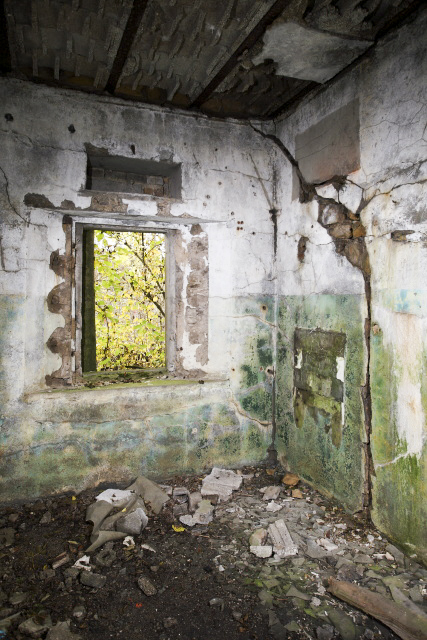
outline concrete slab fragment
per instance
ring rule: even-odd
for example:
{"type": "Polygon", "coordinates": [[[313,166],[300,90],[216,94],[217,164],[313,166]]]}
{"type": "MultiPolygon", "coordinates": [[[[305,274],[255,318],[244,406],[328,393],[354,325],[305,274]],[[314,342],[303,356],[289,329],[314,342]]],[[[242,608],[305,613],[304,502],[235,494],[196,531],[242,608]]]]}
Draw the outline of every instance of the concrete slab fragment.
{"type": "Polygon", "coordinates": [[[218,496],[219,501],[225,501],[229,499],[233,490],[239,489],[243,480],[242,476],[237,474],[233,471],[214,467],[209,475],[204,478],[201,490],[202,496],[218,496]]]}
{"type": "Polygon", "coordinates": [[[270,524],[268,530],[270,538],[273,543],[273,551],[281,558],[296,555],[298,552],[298,547],[293,541],[289,532],[283,519],[281,519],[272,524],[270,524]]]}

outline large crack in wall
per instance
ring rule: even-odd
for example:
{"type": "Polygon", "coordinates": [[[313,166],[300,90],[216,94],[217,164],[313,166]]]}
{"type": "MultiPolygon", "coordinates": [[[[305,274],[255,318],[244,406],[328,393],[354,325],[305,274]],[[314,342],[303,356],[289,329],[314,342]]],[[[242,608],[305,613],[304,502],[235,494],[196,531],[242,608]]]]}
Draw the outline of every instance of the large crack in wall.
{"type": "MultiPolygon", "coordinates": [[[[299,186],[299,202],[304,203],[318,201],[318,223],[327,231],[333,242],[337,253],[343,256],[355,267],[361,272],[364,280],[367,315],[365,319],[364,333],[367,356],[365,382],[361,387],[361,396],[364,412],[364,425],[365,433],[362,445],[364,458],[364,481],[362,503],[367,516],[369,518],[372,502],[372,477],[375,473],[371,449],[372,414],[370,366],[371,300],[371,271],[369,257],[365,241],[366,231],[360,220],[360,213],[366,204],[362,199],[356,212],[351,211],[348,207],[332,198],[319,193],[323,187],[331,185],[339,192],[347,180],[347,176],[336,176],[320,184],[316,184],[306,180],[300,168],[299,163],[283,143],[276,135],[264,132],[251,124],[252,129],[264,138],[269,140],[278,148],[293,167],[299,186]]],[[[298,260],[303,261],[308,239],[302,235],[298,247],[298,260]]]]}

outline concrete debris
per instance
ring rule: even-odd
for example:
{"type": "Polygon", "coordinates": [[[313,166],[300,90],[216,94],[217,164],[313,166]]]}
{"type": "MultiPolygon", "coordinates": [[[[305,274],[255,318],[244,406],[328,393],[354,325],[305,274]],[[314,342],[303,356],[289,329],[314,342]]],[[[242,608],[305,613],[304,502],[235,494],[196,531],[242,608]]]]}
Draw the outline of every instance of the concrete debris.
{"type": "Polygon", "coordinates": [[[58,623],[50,629],[46,637],[46,640],[78,640],[82,637],[80,635],[72,633],[70,630],[70,622],[68,621],[58,622],[58,623]]]}
{"type": "Polygon", "coordinates": [[[188,508],[190,513],[194,513],[197,508],[197,507],[202,499],[202,496],[200,492],[191,492],[189,496],[189,504],[188,508]]]}
{"type": "MultiPolygon", "coordinates": [[[[0,620],[0,631],[5,632],[22,616],[22,612],[18,612],[16,613],[8,616],[0,620]]],[[[3,637],[5,637],[4,634],[3,637]]]]}
{"type": "Polygon", "coordinates": [[[116,525],[116,529],[125,533],[135,535],[139,535],[143,529],[147,526],[148,522],[148,518],[143,508],[139,507],[129,512],[131,513],[126,514],[121,518],[117,520],[116,525]]]}
{"type": "Polygon", "coordinates": [[[130,548],[135,546],[135,541],[133,537],[131,536],[126,536],[123,541],[123,546],[130,548]]]}
{"type": "Polygon", "coordinates": [[[85,555],[80,558],[74,563],[73,567],[80,570],[81,569],[87,571],[91,571],[92,568],[90,564],[90,557],[89,555],[85,555]]]}
{"type": "Polygon", "coordinates": [[[52,621],[49,615],[43,616],[39,613],[37,617],[38,622],[34,618],[30,618],[26,620],[19,625],[18,629],[23,635],[28,636],[32,638],[40,638],[52,625],[52,621]]]}
{"type": "Polygon", "coordinates": [[[252,534],[249,539],[249,545],[252,546],[259,546],[263,545],[266,541],[267,539],[268,533],[266,529],[260,528],[262,529],[258,529],[253,533],[252,534]]]}
{"type": "Polygon", "coordinates": [[[271,486],[264,488],[263,494],[263,500],[267,501],[276,500],[279,496],[281,489],[281,487],[277,486],[271,486]]]}
{"type": "Polygon", "coordinates": [[[159,514],[165,503],[169,501],[169,497],[166,492],[161,489],[159,485],[142,476],[141,476],[136,479],[134,483],[126,489],[135,493],[140,496],[143,500],[149,504],[152,510],[156,515],[159,514]]]}
{"type": "Polygon", "coordinates": [[[323,538],[316,540],[316,542],[327,551],[331,551],[329,552],[335,551],[339,548],[338,545],[337,545],[327,538],[323,538]]]}
{"type": "Polygon", "coordinates": [[[250,547],[250,552],[260,558],[268,558],[272,556],[273,551],[273,547],[270,545],[253,545],[251,546],[250,547]]]}
{"type": "Polygon", "coordinates": [[[232,492],[239,489],[244,478],[231,470],[222,469],[214,467],[209,475],[205,477],[202,484],[201,493],[203,497],[218,496],[218,501],[227,501],[232,494],[232,492]]]}
{"type": "Polygon", "coordinates": [[[143,592],[146,596],[153,596],[157,594],[157,590],[156,588],[149,579],[145,576],[141,575],[140,577],[139,575],[137,582],[139,587],[143,592]]]}
{"type": "Polygon", "coordinates": [[[224,600],[221,598],[214,597],[216,598],[212,598],[209,602],[209,606],[217,608],[219,608],[221,612],[222,611],[224,610],[224,600]]]}
{"type": "Polygon", "coordinates": [[[284,506],[277,503],[272,500],[273,501],[269,502],[266,508],[266,511],[271,512],[276,512],[282,509],[283,507],[284,506]]]}
{"type": "Polygon", "coordinates": [[[193,526],[197,524],[206,525],[210,523],[213,519],[214,507],[209,500],[201,500],[194,515],[184,515],[180,517],[180,521],[187,526],[193,526]]]}
{"type": "Polygon", "coordinates": [[[298,552],[298,548],[293,541],[289,532],[283,519],[269,525],[268,532],[273,544],[273,549],[279,558],[296,555],[298,552]]]}
{"type": "Polygon", "coordinates": [[[110,503],[114,507],[119,508],[123,508],[129,501],[133,496],[132,490],[128,488],[127,490],[113,489],[108,489],[104,491],[96,497],[96,501],[102,501],[110,503]]]}
{"type": "Polygon", "coordinates": [[[141,544],[141,549],[144,549],[149,551],[153,553],[156,553],[156,551],[151,545],[147,544],[141,544]]]}
{"type": "Polygon", "coordinates": [[[107,578],[101,574],[97,574],[88,572],[83,572],[80,577],[80,581],[83,585],[94,588],[101,588],[105,585],[107,578]]]}

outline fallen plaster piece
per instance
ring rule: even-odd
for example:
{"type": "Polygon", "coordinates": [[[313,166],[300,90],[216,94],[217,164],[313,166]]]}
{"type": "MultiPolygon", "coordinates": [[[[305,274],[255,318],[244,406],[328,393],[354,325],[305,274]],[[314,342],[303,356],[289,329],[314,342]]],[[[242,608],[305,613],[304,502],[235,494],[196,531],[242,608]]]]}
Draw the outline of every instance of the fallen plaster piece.
{"type": "Polygon", "coordinates": [[[262,64],[267,58],[272,59],[276,62],[276,74],[284,76],[323,83],[329,80],[364,52],[373,43],[370,41],[344,37],[318,30],[292,22],[280,22],[276,21],[265,32],[263,38],[263,47],[260,53],[252,59],[255,64],[262,64]]]}
{"type": "Polygon", "coordinates": [[[281,486],[268,486],[263,493],[263,500],[267,501],[268,500],[274,500],[278,498],[281,490],[281,486]]]}
{"type": "Polygon", "coordinates": [[[143,529],[147,526],[148,522],[148,518],[143,508],[138,506],[137,508],[133,509],[128,513],[122,514],[122,516],[116,523],[116,530],[129,534],[135,535],[139,535],[143,529]]]}
{"type": "Polygon", "coordinates": [[[161,489],[160,486],[153,482],[143,476],[139,476],[132,485],[130,485],[126,490],[136,493],[145,501],[149,503],[155,514],[159,514],[164,504],[169,501],[169,497],[166,492],[161,489]]]}
{"type": "Polygon", "coordinates": [[[219,501],[227,501],[232,494],[233,490],[239,489],[244,478],[231,470],[222,469],[214,467],[209,475],[204,478],[202,485],[201,492],[202,496],[218,496],[219,501]]]}
{"type": "Polygon", "coordinates": [[[89,571],[93,570],[90,564],[90,556],[88,555],[84,555],[75,562],[73,566],[74,568],[81,569],[88,571],[89,571]]]}
{"type": "Polygon", "coordinates": [[[324,548],[327,551],[335,551],[339,548],[338,545],[337,545],[326,538],[321,538],[316,540],[317,544],[324,548]]]}
{"type": "Polygon", "coordinates": [[[135,541],[133,537],[129,535],[125,537],[123,541],[123,546],[128,547],[134,547],[135,545],[135,541]]]}
{"type": "Polygon", "coordinates": [[[260,558],[270,558],[273,552],[273,547],[270,545],[251,545],[250,548],[250,552],[260,558]]]}
{"type": "Polygon", "coordinates": [[[197,524],[205,525],[210,523],[213,518],[214,507],[209,500],[201,500],[196,511],[193,515],[184,515],[180,517],[180,521],[187,526],[193,526],[197,524]]]}
{"type": "Polygon", "coordinates": [[[132,491],[128,489],[124,490],[116,489],[107,489],[97,496],[95,497],[96,501],[104,501],[109,503],[117,508],[124,507],[129,500],[133,497],[132,491]]]}
{"type": "Polygon", "coordinates": [[[281,558],[298,554],[298,547],[293,541],[289,532],[283,519],[281,519],[269,525],[268,530],[270,538],[273,543],[273,551],[281,558]]]}
{"type": "Polygon", "coordinates": [[[284,506],[277,503],[272,500],[273,501],[269,502],[266,508],[266,511],[271,512],[276,512],[282,509],[283,507],[284,506]]]}
{"type": "Polygon", "coordinates": [[[126,533],[115,531],[104,531],[100,530],[94,534],[92,534],[90,539],[92,544],[86,549],[86,553],[90,553],[94,551],[101,546],[107,542],[117,540],[126,537],[126,533]]]}

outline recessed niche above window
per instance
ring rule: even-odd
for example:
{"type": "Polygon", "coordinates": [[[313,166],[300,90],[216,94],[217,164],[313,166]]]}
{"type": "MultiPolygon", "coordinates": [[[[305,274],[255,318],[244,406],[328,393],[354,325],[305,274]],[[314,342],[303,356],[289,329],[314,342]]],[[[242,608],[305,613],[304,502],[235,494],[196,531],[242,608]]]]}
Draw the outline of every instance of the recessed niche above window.
{"type": "Polygon", "coordinates": [[[88,155],[87,162],[87,171],[86,190],[122,193],[179,199],[181,195],[181,165],[178,164],[114,156],[100,155],[88,155]]]}

